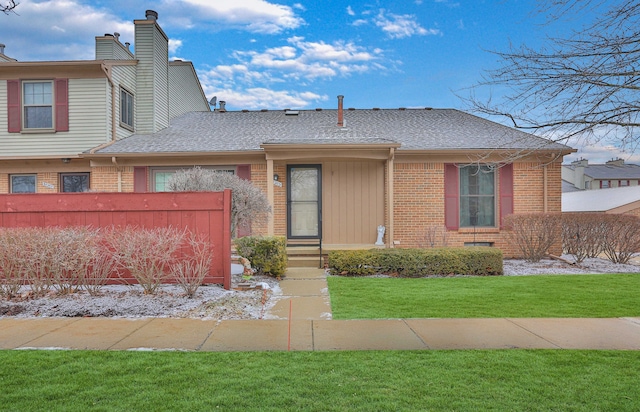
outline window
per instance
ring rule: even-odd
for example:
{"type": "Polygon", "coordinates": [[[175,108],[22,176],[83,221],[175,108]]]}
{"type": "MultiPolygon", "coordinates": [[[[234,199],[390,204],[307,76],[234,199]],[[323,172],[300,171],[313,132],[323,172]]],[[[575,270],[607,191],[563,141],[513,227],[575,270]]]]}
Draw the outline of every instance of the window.
{"type": "Polygon", "coordinates": [[[36,175],[10,175],[10,193],[36,193],[36,175]]]}
{"type": "Polygon", "coordinates": [[[460,227],[491,227],[495,226],[496,209],[495,204],[495,172],[493,168],[485,165],[462,166],[459,173],[460,179],[460,227]]]}
{"type": "Polygon", "coordinates": [[[600,188],[610,188],[610,181],[608,180],[604,180],[600,181],[600,188]]]}
{"type": "Polygon", "coordinates": [[[23,82],[23,125],[24,129],[53,129],[53,81],[44,81],[30,82],[23,82]]]}
{"type": "Polygon", "coordinates": [[[89,191],[90,185],[90,173],[65,173],[60,175],[60,186],[62,192],[85,192],[89,191]]]}
{"type": "Polygon", "coordinates": [[[619,187],[623,187],[628,186],[630,185],[630,181],[628,180],[620,180],[619,183],[619,187]]]}
{"type": "MultiPolygon", "coordinates": [[[[176,171],[191,168],[189,167],[180,167],[178,168],[155,168],[151,170],[151,180],[152,178],[151,187],[152,191],[159,192],[163,192],[168,191],[167,186],[169,179],[176,171]]],[[[235,167],[225,166],[217,166],[215,167],[202,167],[202,169],[206,169],[227,172],[232,174],[236,174],[235,167]]]]}
{"type": "Polygon", "coordinates": [[[129,129],[134,129],[134,99],[133,94],[122,88],[121,87],[120,94],[120,121],[121,125],[129,129]]]}

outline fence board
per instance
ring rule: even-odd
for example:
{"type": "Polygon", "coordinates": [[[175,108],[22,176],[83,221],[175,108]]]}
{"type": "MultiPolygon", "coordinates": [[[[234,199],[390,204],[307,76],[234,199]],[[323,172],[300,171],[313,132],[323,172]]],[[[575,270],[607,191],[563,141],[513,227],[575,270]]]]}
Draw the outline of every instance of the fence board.
{"type": "Polygon", "coordinates": [[[222,283],[227,290],[231,287],[231,241],[230,234],[231,196],[230,189],[223,192],[175,192],[153,193],[66,193],[44,194],[0,194],[0,227],[92,226],[96,227],[135,226],[147,228],[164,227],[184,228],[202,235],[211,242],[214,255],[213,263],[209,275],[205,278],[204,283],[222,283]]]}

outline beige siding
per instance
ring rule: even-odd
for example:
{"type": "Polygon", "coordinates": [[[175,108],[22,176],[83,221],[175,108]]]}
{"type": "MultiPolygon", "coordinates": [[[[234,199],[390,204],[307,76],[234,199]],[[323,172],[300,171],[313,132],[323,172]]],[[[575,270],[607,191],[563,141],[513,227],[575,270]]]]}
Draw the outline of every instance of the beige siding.
{"type": "Polygon", "coordinates": [[[190,62],[173,62],[169,64],[169,113],[170,119],[191,111],[208,111],[209,107],[208,103],[202,91],[200,83],[190,62]]]}
{"type": "MultiPolygon", "coordinates": [[[[115,87],[115,105],[116,127],[116,131],[117,139],[121,139],[129,136],[133,134],[133,132],[126,128],[120,126],[120,87],[123,87],[134,95],[134,125],[135,125],[137,102],[136,73],[136,66],[115,66],[113,69],[112,76],[115,87]]],[[[109,114],[111,111],[111,105],[109,101],[109,114]]]]}
{"type": "Polygon", "coordinates": [[[137,71],[137,99],[136,133],[145,134],[156,132],[168,126],[168,45],[167,40],[155,24],[137,24],[135,33],[136,57],[139,61],[137,71]]]}
{"type": "Polygon", "coordinates": [[[79,153],[99,145],[107,141],[108,126],[107,106],[106,108],[108,86],[107,79],[69,79],[69,132],[45,133],[7,133],[6,86],[6,81],[0,82],[0,131],[1,147],[0,151],[2,157],[20,156],[36,156],[57,155],[74,156],[79,153]]]}
{"type": "Polygon", "coordinates": [[[97,37],[96,39],[95,50],[96,60],[133,60],[133,55],[125,48],[127,47],[117,41],[112,37],[97,37]]]}
{"type": "Polygon", "coordinates": [[[323,243],[330,244],[374,244],[377,236],[377,225],[384,225],[384,162],[357,161],[351,162],[323,162],[323,185],[322,189],[323,213],[323,243]]]}

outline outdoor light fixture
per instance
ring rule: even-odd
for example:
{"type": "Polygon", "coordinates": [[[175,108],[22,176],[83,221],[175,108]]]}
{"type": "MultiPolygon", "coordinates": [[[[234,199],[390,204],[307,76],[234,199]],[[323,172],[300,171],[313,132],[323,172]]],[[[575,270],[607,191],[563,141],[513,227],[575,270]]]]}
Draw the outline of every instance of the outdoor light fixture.
{"type": "Polygon", "coordinates": [[[273,176],[273,180],[276,181],[280,180],[279,179],[279,175],[278,174],[274,174],[273,176]]]}
{"type": "Polygon", "coordinates": [[[70,163],[71,159],[69,158],[62,158],[61,161],[66,164],[69,163],[70,163]]]}

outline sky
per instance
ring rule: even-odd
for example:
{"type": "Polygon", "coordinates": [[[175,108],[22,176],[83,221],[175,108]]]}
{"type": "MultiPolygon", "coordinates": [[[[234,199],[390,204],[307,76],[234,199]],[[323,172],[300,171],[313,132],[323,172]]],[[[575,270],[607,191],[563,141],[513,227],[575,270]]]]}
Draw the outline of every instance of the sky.
{"type": "MultiPolygon", "coordinates": [[[[547,36],[561,36],[573,28],[565,24],[549,25],[538,12],[536,0],[364,0],[166,0],[152,1],[108,0],[20,0],[14,14],[0,15],[0,43],[5,44],[5,54],[20,61],[55,60],[89,60],[95,57],[95,36],[118,32],[122,42],[130,42],[134,50],[133,19],[145,19],[145,9],[158,11],[158,22],[169,38],[170,58],[192,61],[207,97],[225,101],[227,110],[337,108],[337,95],[344,95],[345,108],[453,108],[470,111],[463,99],[486,71],[499,67],[499,61],[491,51],[507,51],[510,45],[540,46],[547,36]]],[[[611,145],[581,147],[579,142],[568,142],[578,153],[565,157],[565,163],[580,157],[599,164],[619,156],[629,163],[640,163],[640,153],[623,153],[611,145]]]]}

